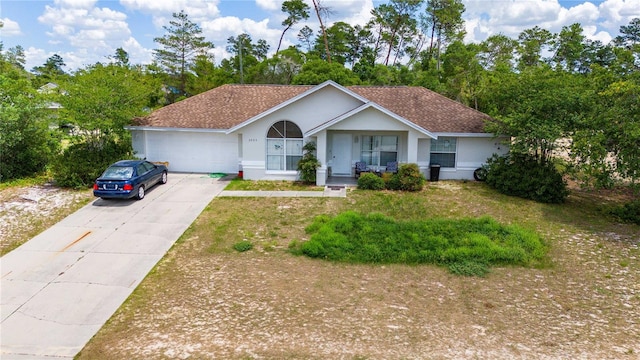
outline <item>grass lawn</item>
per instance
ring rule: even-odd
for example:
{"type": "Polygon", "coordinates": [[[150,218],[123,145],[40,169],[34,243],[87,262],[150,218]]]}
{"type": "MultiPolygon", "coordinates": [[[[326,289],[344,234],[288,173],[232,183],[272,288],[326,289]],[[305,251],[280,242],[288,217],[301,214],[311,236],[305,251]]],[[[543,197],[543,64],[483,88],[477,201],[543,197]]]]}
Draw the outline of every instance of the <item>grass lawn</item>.
{"type": "Polygon", "coordinates": [[[617,223],[598,210],[606,203],[620,200],[602,193],[574,192],[564,205],[547,205],[500,195],[479,182],[431,182],[419,193],[351,191],[346,198],[216,198],[78,356],[79,359],[170,359],[180,358],[261,359],[499,359],[527,358],[546,359],[568,358],[635,359],[640,353],[640,226],[617,223]],[[304,231],[320,213],[331,217],[349,210],[363,214],[380,213],[396,220],[417,221],[434,218],[453,219],[488,216],[505,225],[514,224],[539,234],[548,246],[548,262],[541,267],[497,266],[484,277],[453,276],[446,268],[432,265],[360,264],[333,262],[290,254],[289,244],[309,240],[311,235],[304,231]],[[240,241],[252,242],[253,248],[242,253],[232,248],[240,241]]]}
{"type": "Polygon", "coordinates": [[[281,181],[268,181],[264,180],[254,181],[249,181],[241,179],[234,179],[228,185],[225,190],[238,191],[315,191],[323,191],[325,187],[306,184],[301,182],[281,181]]]}

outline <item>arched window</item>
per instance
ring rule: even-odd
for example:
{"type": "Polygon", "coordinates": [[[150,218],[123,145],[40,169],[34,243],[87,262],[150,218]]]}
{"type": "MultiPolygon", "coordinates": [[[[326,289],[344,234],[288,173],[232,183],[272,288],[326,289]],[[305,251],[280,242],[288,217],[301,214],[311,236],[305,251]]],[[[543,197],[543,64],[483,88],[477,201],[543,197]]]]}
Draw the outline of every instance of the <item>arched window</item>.
{"type": "Polygon", "coordinates": [[[289,170],[293,171],[297,170],[297,165],[303,154],[303,135],[301,130],[294,122],[286,121],[280,121],[272,125],[267,134],[266,170],[289,170]]]}

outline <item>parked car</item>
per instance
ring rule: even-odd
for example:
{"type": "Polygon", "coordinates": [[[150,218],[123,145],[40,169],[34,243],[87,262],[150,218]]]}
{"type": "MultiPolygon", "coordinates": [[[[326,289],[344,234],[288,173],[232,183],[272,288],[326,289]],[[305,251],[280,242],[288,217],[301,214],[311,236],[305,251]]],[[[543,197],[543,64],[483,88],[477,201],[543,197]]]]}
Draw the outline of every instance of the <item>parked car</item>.
{"type": "Polygon", "coordinates": [[[158,183],[163,184],[167,183],[167,175],[168,171],[166,166],[158,164],[154,164],[145,160],[123,160],[110,165],[96,181],[93,187],[93,192],[94,196],[106,199],[118,198],[123,199],[136,198],[140,200],[144,198],[146,190],[158,183]]]}

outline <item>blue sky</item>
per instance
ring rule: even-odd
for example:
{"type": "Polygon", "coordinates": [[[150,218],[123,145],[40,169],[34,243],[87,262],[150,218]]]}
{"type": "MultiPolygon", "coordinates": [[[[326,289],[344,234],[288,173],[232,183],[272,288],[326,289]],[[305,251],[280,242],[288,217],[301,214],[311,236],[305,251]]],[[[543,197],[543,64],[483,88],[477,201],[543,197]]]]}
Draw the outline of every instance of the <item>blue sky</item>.
{"type": "MultiPolygon", "coordinates": [[[[217,62],[228,56],[225,50],[227,38],[244,32],[250,34],[253,40],[265,39],[274,51],[281,33],[284,15],[280,10],[282,0],[17,0],[1,0],[0,5],[0,20],[5,25],[0,31],[0,37],[6,49],[20,44],[25,50],[28,69],[44,63],[48,57],[56,53],[63,57],[69,71],[100,61],[105,61],[120,46],[128,52],[132,63],[148,64],[152,58],[152,49],[157,47],[153,39],[164,34],[163,25],[167,25],[172,13],[184,9],[192,20],[200,25],[206,38],[216,44],[213,54],[217,62]]],[[[621,25],[627,25],[634,17],[640,17],[640,0],[463,0],[467,10],[464,15],[468,41],[480,42],[490,35],[500,33],[515,37],[523,30],[537,25],[553,32],[559,32],[562,27],[580,22],[587,37],[607,43],[617,35],[621,25]]],[[[345,21],[353,25],[365,23],[370,17],[370,9],[384,1],[362,0],[322,0],[321,2],[333,10],[327,22],[345,21]]],[[[296,44],[296,34],[305,23],[315,30],[319,28],[314,12],[309,20],[288,32],[283,47],[296,44]]]]}

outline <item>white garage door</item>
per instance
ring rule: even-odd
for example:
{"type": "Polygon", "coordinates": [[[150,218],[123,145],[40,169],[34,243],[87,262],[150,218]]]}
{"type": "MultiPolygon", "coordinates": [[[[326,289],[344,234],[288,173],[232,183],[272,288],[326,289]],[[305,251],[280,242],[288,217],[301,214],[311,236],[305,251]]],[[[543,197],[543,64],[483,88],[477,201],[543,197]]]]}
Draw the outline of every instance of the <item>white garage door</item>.
{"type": "Polygon", "coordinates": [[[169,171],[211,173],[215,172],[234,173],[238,172],[238,150],[237,135],[228,135],[216,133],[182,132],[165,132],[147,131],[146,136],[146,158],[151,161],[169,161],[169,171]]]}

